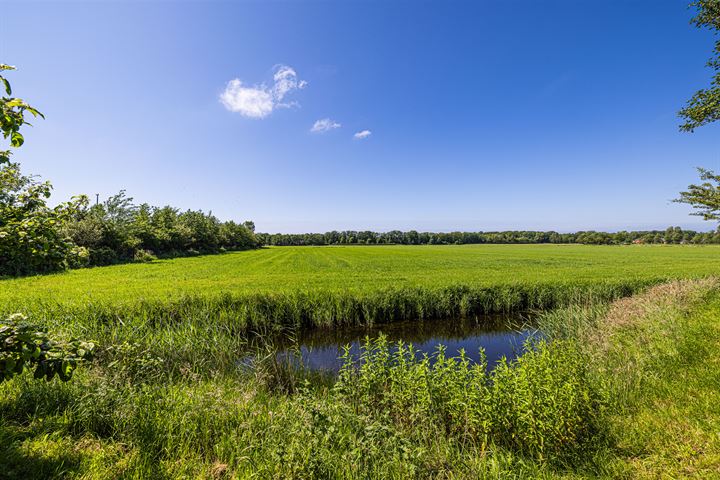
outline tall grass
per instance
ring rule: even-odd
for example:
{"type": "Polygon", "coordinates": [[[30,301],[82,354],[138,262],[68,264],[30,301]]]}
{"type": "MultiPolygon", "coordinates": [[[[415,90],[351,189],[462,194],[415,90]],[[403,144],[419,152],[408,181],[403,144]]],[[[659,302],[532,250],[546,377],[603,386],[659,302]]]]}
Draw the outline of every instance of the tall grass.
{"type": "Polygon", "coordinates": [[[686,311],[672,306],[685,299],[653,286],[690,261],[698,276],[713,265],[706,250],[620,249],[629,263],[634,252],[667,262],[655,269],[650,261],[637,276],[627,272],[634,269],[589,262],[586,248],[552,247],[534,261],[547,267],[543,276],[527,260],[539,251],[520,248],[510,251],[530,256],[521,262],[530,273],[513,270],[511,257],[501,264],[483,260],[485,249],[471,249],[469,258],[452,247],[426,250],[394,247],[381,254],[374,273],[366,261],[355,271],[360,279],[341,280],[350,273],[342,266],[347,259],[377,254],[378,249],[338,250],[308,249],[302,262],[331,262],[333,270],[297,264],[297,249],[269,249],[272,256],[247,251],[256,262],[282,262],[282,276],[263,275],[257,288],[248,287],[254,277],[242,278],[243,288],[214,287],[207,279],[219,274],[217,284],[227,286],[232,272],[246,272],[241,265],[225,271],[222,262],[241,261],[246,254],[74,272],[69,274],[0,282],[0,311],[21,311],[49,331],[99,342],[97,362],[80,369],[70,384],[36,382],[25,376],[0,385],[0,474],[13,478],[443,478],[553,477],[565,473],[617,474],[599,463],[616,457],[618,404],[637,400],[643,393],[620,398],[620,385],[637,387],[659,361],[674,352],[666,338],[676,338],[679,329],[664,330],[655,326],[686,311]],[[269,337],[291,329],[371,324],[404,320],[468,317],[490,313],[549,309],[540,322],[548,341],[531,345],[525,354],[490,371],[463,358],[447,358],[442,349],[427,359],[406,346],[390,346],[381,339],[365,345],[360,358],[349,359],[336,384],[298,369],[296,362],[279,360],[269,337]],[[396,258],[407,256],[413,263],[424,250],[428,279],[396,258]],[[617,312],[633,312],[646,320],[639,328],[617,312]],[[117,290],[100,288],[89,280],[106,276],[98,285],[117,284],[117,290]],[[146,279],[147,295],[128,287],[146,279]],[[591,269],[593,274],[568,275],[568,271],[591,269]],[[561,256],[573,258],[556,269],[561,256]],[[447,268],[452,274],[431,276],[447,268]],[[118,283],[129,271],[128,284],[118,283]],[[607,328],[607,319],[621,329],[607,328]],[[251,353],[255,361],[242,362],[251,353]]]}
{"type": "MultiPolygon", "coordinates": [[[[586,377],[582,358],[570,343],[551,345],[541,342],[516,362],[502,364],[489,374],[483,364],[471,364],[466,357],[448,358],[441,349],[431,358],[415,355],[411,347],[391,346],[383,338],[366,343],[358,359],[348,359],[337,383],[330,388],[316,382],[301,382],[290,394],[250,372],[216,376],[206,379],[187,378],[163,379],[158,368],[141,352],[126,352],[127,368],[113,370],[108,364],[82,372],[72,384],[35,383],[26,379],[15,380],[0,390],[0,414],[8,425],[30,425],[22,432],[34,439],[47,433],[64,442],[93,445],[97,471],[80,460],[69,459],[66,468],[100,479],[104,468],[130,478],[210,477],[219,470],[229,477],[290,478],[347,478],[472,477],[480,471],[509,468],[539,472],[586,461],[580,453],[598,449],[603,442],[602,425],[597,414],[603,400],[586,377]],[[115,445],[125,445],[124,459],[118,458],[115,445]]],[[[0,452],[1,463],[24,473],[37,474],[22,448],[8,448],[0,452]]],[[[0,426],[0,435],[12,436],[12,430],[0,426]]],[[[28,445],[18,435],[14,444],[28,445]]]]}
{"type": "Polygon", "coordinates": [[[105,301],[67,304],[50,301],[0,306],[0,313],[19,311],[51,328],[70,329],[76,334],[91,332],[105,336],[125,327],[131,328],[135,335],[166,329],[207,328],[233,334],[243,335],[260,328],[281,330],[287,327],[300,328],[369,325],[398,321],[443,318],[462,318],[494,313],[550,309],[568,305],[605,302],[630,295],[654,283],[651,279],[584,283],[561,282],[553,283],[523,283],[487,286],[456,285],[436,288],[403,286],[363,291],[305,291],[202,295],[160,300],[140,300],[132,303],[105,301]]]}

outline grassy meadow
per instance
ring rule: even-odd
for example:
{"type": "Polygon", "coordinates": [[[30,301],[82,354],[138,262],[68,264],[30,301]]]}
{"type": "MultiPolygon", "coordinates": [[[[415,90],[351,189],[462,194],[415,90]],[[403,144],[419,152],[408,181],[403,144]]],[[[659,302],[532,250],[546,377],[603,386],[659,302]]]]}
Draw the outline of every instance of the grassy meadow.
{"type": "Polygon", "coordinates": [[[68,304],[92,301],[130,302],[224,293],[239,294],[255,294],[304,291],[347,291],[360,292],[401,287],[437,288],[458,285],[484,287],[504,284],[656,281],[662,279],[704,276],[720,271],[720,246],[602,246],[537,244],[529,245],[388,246],[274,247],[216,255],[155,261],[149,264],[130,264],[101,268],[75,270],[57,274],[0,281],[0,300],[4,303],[45,300],[68,304]]]}
{"type": "Polygon", "coordinates": [[[70,271],[64,273],[0,281],[0,313],[20,311],[62,329],[68,317],[86,319],[85,324],[135,323],[137,328],[189,322],[215,329],[220,325],[237,332],[261,328],[326,326],[479,315],[489,313],[549,308],[590,301],[608,301],[632,293],[648,285],[670,279],[702,277],[720,271],[720,246],[620,246],[544,245],[469,245],[461,246],[402,246],[278,247],[216,255],[70,271]]]}
{"type": "Polygon", "coordinates": [[[720,270],[720,246],[473,245],[469,246],[286,247],[73,271],[53,275],[0,280],[0,304],[5,312],[21,311],[53,334],[95,340],[99,348],[94,363],[81,366],[69,383],[36,381],[26,374],[0,384],[0,477],[18,478],[659,478],[720,476],[718,386],[720,289],[712,276],[720,270]],[[452,317],[526,308],[544,310],[537,322],[544,339],[527,345],[525,354],[490,371],[463,358],[447,358],[441,349],[428,358],[379,340],[367,343],[358,358],[349,358],[338,379],[300,370],[276,359],[269,329],[380,322],[411,318],[452,317]],[[256,358],[251,367],[238,361],[250,351],[256,358]]]}

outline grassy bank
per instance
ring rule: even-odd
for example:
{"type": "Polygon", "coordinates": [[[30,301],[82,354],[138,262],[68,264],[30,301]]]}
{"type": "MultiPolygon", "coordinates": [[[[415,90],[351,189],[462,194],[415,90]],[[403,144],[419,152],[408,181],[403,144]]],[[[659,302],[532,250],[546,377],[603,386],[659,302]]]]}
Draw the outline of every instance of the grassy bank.
{"type": "Polygon", "coordinates": [[[0,386],[0,454],[4,474],[11,478],[54,476],[93,478],[479,478],[639,477],[654,478],[669,472],[671,478],[694,476],[706,479],[717,473],[720,442],[715,434],[720,418],[718,388],[720,295],[713,279],[662,284],[638,295],[606,304],[567,307],[545,316],[542,325],[551,337],[515,361],[487,373],[483,366],[446,358],[438,351],[434,364],[405,350],[393,351],[380,341],[366,346],[361,369],[346,369],[335,383],[263,362],[254,369],[239,368],[230,341],[216,338],[215,356],[204,354],[203,333],[189,330],[174,337],[175,352],[147,345],[116,342],[92,366],[81,369],[70,384],[36,382],[25,376],[0,386]]]}

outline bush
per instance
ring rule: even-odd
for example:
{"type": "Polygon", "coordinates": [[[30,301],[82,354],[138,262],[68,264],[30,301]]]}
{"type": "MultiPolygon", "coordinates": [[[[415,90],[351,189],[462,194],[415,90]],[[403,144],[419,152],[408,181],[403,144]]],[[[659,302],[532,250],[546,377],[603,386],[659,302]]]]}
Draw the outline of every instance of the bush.
{"type": "Polygon", "coordinates": [[[15,314],[0,322],[0,383],[22,373],[26,369],[35,367],[34,374],[35,379],[44,378],[49,381],[57,375],[62,381],[69,381],[79,361],[91,360],[94,348],[94,343],[75,340],[65,343],[55,341],[50,339],[46,333],[40,331],[35,327],[27,323],[27,319],[23,315],[15,314]]]}
{"type": "Polygon", "coordinates": [[[139,249],[134,253],[133,260],[136,263],[148,263],[157,260],[157,257],[153,253],[148,250],[139,249]]]}
{"type": "Polygon", "coordinates": [[[47,204],[51,189],[51,184],[38,182],[32,177],[22,175],[17,164],[7,164],[0,167],[0,275],[24,275],[57,271],[65,268],[74,261],[73,243],[61,227],[80,207],[84,199],[80,198],[51,208],[47,204]]]}
{"type": "Polygon", "coordinates": [[[88,267],[90,263],[90,252],[88,248],[82,247],[76,247],[71,248],[67,258],[67,266],[72,269],[88,267]]]}
{"type": "Polygon", "coordinates": [[[108,247],[98,247],[90,250],[90,264],[94,266],[105,266],[115,264],[119,262],[119,257],[117,253],[112,249],[108,247]]]}

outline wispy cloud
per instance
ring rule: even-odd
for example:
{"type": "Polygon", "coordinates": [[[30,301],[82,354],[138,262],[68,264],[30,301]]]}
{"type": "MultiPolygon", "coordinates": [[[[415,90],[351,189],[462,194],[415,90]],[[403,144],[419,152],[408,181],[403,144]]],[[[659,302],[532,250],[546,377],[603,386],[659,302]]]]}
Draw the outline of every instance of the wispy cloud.
{"type": "Polygon", "coordinates": [[[296,71],[291,67],[284,65],[276,65],[273,77],[273,85],[269,87],[264,84],[252,86],[244,86],[241,80],[237,78],[230,80],[220,96],[220,102],[230,111],[239,113],[244,116],[251,118],[266,118],[274,109],[298,106],[297,102],[288,102],[285,97],[296,90],[302,89],[307,86],[307,81],[299,80],[296,71]]]}
{"type": "Polygon", "coordinates": [[[357,139],[364,139],[369,137],[372,133],[371,131],[366,129],[358,132],[354,134],[354,138],[357,139]]]}
{"type": "Polygon", "coordinates": [[[340,128],[341,124],[334,121],[329,118],[324,118],[326,119],[321,119],[316,121],[313,125],[310,131],[314,133],[323,133],[335,129],[340,128]]]}

